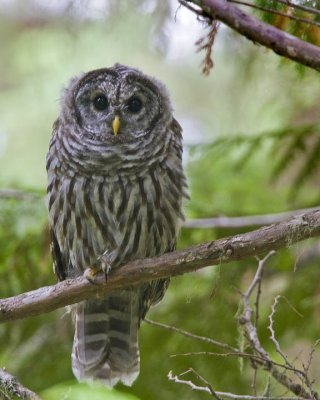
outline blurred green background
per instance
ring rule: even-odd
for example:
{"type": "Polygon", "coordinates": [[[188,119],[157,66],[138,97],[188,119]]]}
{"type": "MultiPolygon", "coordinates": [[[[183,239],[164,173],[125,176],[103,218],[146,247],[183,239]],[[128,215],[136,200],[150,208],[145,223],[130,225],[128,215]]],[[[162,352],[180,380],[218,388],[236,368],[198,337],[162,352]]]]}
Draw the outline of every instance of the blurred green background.
{"type": "MultiPolygon", "coordinates": [[[[176,115],[184,130],[185,146],[185,163],[192,200],[185,206],[188,218],[210,217],[220,215],[234,216],[272,213],[313,206],[319,203],[318,153],[313,150],[319,142],[320,82],[318,73],[298,67],[220,27],[213,52],[215,65],[208,78],[201,75],[201,64],[204,54],[197,51],[196,40],[208,33],[208,29],[175,1],[53,1],[0,1],[0,294],[4,298],[56,282],[49,251],[47,216],[44,197],[46,188],[45,158],[51,133],[51,126],[59,111],[59,96],[70,77],[91,69],[110,66],[118,62],[136,67],[162,80],[170,91],[176,115]],[[7,188],[24,191],[17,194],[7,188]]],[[[140,331],[141,357],[141,374],[131,389],[121,386],[110,392],[98,385],[94,387],[77,383],[72,375],[70,361],[73,332],[69,315],[63,309],[49,314],[0,325],[0,367],[4,367],[24,384],[47,400],[66,399],[206,399],[209,395],[169,381],[167,375],[170,370],[177,374],[193,367],[211,383],[214,389],[242,394],[252,394],[250,385],[254,375],[247,360],[242,367],[236,359],[205,356],[172,356],[180,353],[218,350],[211,346],[144,323],[140,331]]],[[[307,359],[310,349],[319,337],[320,294],[319,287],[319,246],[316,240],[281,251],[270,261],[264,278],[259,332],[265,347],[276,357],[267,328],[271,304],[278,293],[284,295],[301,316],[284,301],[280,303],[275,319],[277,338],[292,360],[297,358],[298,367],[307,359]]],[[[236,319],[241,290],[245,291],[258,263],[254,258],[242,262],[213,267],[173,279],[163,302],[149,313],[149,318],[236,346],[239,338],[236,319]]],[[[183,229],[178,245],[180,248],[248,230],[248,229],[183,229]]],[[[310,374],[320,389],[320,356],[316,351],[310,374]]],[[[261,393],[268,380],[265,373],[259,372],[257,380],[261,393]]],[[[272,383],[274,393],[282,393],[280,387],[272,383]]]]}

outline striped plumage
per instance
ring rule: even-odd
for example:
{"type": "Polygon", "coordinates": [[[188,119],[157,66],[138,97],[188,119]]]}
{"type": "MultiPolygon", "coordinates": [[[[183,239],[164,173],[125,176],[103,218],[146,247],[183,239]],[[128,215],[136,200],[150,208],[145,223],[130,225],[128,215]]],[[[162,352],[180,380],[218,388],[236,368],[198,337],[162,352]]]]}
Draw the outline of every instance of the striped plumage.
{"type": "MultiPolygon", "coordinates": [[[[60,280],[81,275],[90,266],[106,270],[105,266],[116,268],[131,260],[159,255],[174,249],[178,232],[183,220],[182,201],[186,194],[186,181],[181,167],[182,145],[181,128],[173,117],[168,95],[162,84],[134,69],[117,64],[111,68],[92,71],[71,81],[63,96],[60,116],[55,123],[47,157],[49,222],[52,236],[52,250],[55,271],[60,280]],[[119,135],[115,130],[114,123],[116,116],[120,122],[119,135]]],[[[120,381],[130,386],[139,373],[138,328],[150,306],[162,299],[168,280],[158,280],[136,287],[119,291],[101,299],[86,301],[74,306],[75,334],[72,356],[72,370],[78,379],[98,379],[110,386],[120,381]]]]}

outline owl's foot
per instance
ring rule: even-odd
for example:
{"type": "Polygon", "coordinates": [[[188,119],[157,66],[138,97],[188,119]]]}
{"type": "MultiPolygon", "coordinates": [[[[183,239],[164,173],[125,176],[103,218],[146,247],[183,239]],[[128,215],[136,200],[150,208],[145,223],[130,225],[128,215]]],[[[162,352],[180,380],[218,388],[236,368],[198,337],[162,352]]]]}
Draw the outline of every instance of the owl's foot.
{"type": "Polygon", "coordinates": [[[109,260],[107,256],[102,256],[99,261],[101,262],[100,265],[102,271],[104,272],[106,280],[107,280],[108,275],[111,270],[112,266],[111,267],[111,262],[109,260]]]}
{"type": "Polygon", "coordinates": [[[101,271],[102,270],[98,268],[94,266],[95,267],[90,267],[85,270],[83,276],[91,283],[96,285],[98,284],[96,278],[96,277],[101,271]]]}
{"type": "Polygon", "coordinates": [[[107,281],[108,275],[111,269],[111,263],[108,256],[104,254],[104,255],[100,256],[93,266],[88,268],[84,271],[84,276],[87,280],[93,284],[97,284],[96,276],[101,272],[103,272],[105,277],[106,282],[107,281]]]}

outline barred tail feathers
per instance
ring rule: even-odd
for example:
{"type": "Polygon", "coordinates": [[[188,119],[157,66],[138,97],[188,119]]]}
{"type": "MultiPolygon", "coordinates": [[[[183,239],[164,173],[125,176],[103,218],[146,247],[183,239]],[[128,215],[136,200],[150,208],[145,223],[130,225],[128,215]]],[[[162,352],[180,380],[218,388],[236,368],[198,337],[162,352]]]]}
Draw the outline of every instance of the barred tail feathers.
{"type": "Polygon", "coordinates": [[[138,343],[139,311],[139,291],[128,289],[113,294],[101,300],[91,300],[80,303],[75,306],[75,332],[72,356],[72,370],[78,380],[98,380],[111,387],[120,382],[130,387],[139,374],[140,362],[138,343]]]}

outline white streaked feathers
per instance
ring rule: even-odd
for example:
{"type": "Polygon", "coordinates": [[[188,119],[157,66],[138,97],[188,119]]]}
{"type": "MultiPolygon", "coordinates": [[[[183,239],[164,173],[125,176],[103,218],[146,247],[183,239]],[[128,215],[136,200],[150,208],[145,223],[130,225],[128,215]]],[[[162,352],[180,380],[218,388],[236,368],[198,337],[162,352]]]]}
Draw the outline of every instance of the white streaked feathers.
{"type": "MultiPolygon", "coordinates": [[[[106,265],[116,268],[131,260],[159,255],[174,249],[178,233],[183,220],[182,199],[186,196],[186,183],[181,163],[182,148],[181,128],[173,118],[169,96],[162,84],[134,69],[117,64],[112,68],[93,71],[73,79],[64,94],[60,116],[54,125],[54,130],[47,159],[49,224],[52,234],[52,247],[55,269],[60,279],[79,276],[87,267],[106,265]],[[128,99],[140,92],[143,99],[147,99],[140,114],[128,112],[128,99]],[[100,113],[92,107],[92,99],[95,93],[104,93],[108,98],[108,109],[100,113]],[[121,130],[117,137],[112,136],[111,123],[115,115],[119,115],[122,122],[121,130]]],[[[76,378],[89,380],[98,379],[111,387],[120,381],[129,386],[138,377],[140,361],[138,343],[138,328],[149,307],[161,300],[168,284],[167,280],[156,280],[131,289],[122,290],[102,299],[85,301],[74,306],[75,334],[72,356],[72,367],[76,378]]]]}

